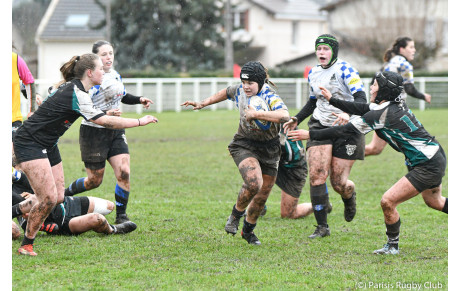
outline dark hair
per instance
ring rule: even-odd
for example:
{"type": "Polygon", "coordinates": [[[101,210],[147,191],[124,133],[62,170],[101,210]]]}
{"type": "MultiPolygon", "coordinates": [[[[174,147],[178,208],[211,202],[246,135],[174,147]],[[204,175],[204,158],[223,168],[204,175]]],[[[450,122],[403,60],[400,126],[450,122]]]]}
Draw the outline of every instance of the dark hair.
{"type": "Polygon", "coordinates": [[[414,41],[409,37],[400,37],[396,39],[391,48],[387,49],[384,54],[383,56],[383,60],[384,62],[388,62],[394,55],[398,55],[400,50],[400,48],[405,48],[408,44],[409,42],[414,41]]]}
{"type": "Polygon", "coordinates": [[[56,87],[65,82],[67,82],[75,78],[80,79],[84,77],[85,72],[89,69],[94,70],[96,66],[95,60],[100,58],[95,54],[89,53],[81,56],[74,56],[67,62],[61,66],[60,70],[62,74],[64,80],[61,81],[56,87]]]}
{"type": "Polygon", "coordinates": [[[99,48],[104,45],[109,45],[113,47],[113,45],[109,42],[105,40],[99,40],[95,42],[92,47],[92,53],[97,54],[99,52],[99,48]]]}

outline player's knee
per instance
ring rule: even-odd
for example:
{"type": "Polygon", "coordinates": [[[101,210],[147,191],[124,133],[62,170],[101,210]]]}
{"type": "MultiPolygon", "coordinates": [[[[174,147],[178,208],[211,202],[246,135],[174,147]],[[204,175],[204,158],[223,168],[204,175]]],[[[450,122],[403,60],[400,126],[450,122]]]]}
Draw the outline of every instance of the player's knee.
{"type": "Polygon", "coordinates": [[[281,211],[281,218],[286,219],[295,219],[294,214],[296,212],[291,209],[286,209],[282,208],[281,211]]]}
{"type": "Polygon", "coordinates": [[[88,190],[96,188],[101,185],[103,180],[103,176],[99,175],[95,175],[95,176],[88,177],[86,188],[86,190],[88,190]]]}
{"type": "Polygon", "coordinates": [[[104,216],[102,214],[98,213],[92,213],[90,217],[91,222],[93,225],[100,226],[104,225],[106,220],[104,216]]]}
{"type": "Polygon", "coordinates": [[[381,207],[384,212],[388,210],[390,210],[394,208],[395,207],[393,202],[389,199],[387,197],[383,196],[380,202],[381,207]]]}
{"type": "Polygon", "coordinates": [[[12,222],[12,239],[14,240],[19,239],[19,238],[21,235],[21,233],[18,225],[13,221],[12,222]]]}

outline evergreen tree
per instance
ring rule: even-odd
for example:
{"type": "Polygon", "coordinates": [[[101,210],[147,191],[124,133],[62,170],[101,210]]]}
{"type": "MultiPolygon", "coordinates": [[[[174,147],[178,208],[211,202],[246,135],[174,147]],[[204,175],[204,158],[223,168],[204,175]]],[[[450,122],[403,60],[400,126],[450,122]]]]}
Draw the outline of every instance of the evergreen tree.
{"type": "Polygon", "coordinates": [[[111,41],[116,49],[117,70],[163,70],[184,71],[209,69],[213,70],[220,69],[224,66],[224,40],[221,34],[224,19],[221,1],[213,0],[128,0],[113,0],[111,8],[111,41]]]}

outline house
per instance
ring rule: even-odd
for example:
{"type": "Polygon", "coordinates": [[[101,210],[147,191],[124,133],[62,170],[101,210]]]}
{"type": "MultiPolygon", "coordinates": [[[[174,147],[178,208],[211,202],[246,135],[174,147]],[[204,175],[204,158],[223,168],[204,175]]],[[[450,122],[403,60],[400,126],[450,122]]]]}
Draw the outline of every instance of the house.
{"type": "Polygon", "coordinates": [[[93,0],[52,0],[37,30],[36,41],[38,48],[38,74],[37,78],[48,82],[55,83],[62,79],[59,68],[73,56],[91,52],[92,45],[95,41],[106,38],[106,33],[105,26],[100,29],[96,27],[105,19],[105,11],[93,0]]]}
{"type": "Polygon", "coordinates": [[[259,60],[267,67],[272,68],[314,52],[314,43],[318,35],[328,32],[327,13],[320,11],[321,5],[324,1],[304,0],[239,0],[234,10],[234,30],[232,36],[233,41],[237,41],[248,44],[247,48],[240,50],[236,53],[234,58],[236,63],[242,64],[250,60],[259,60]]]}

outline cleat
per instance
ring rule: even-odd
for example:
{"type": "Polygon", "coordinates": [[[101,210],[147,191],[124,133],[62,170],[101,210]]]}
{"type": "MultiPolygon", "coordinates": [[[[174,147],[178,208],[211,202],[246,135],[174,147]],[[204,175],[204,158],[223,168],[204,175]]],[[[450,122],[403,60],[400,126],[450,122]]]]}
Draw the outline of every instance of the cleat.
{"type": "Polygon", "coordinates": [[[244,239],[249,243],[247,244],[256,245],[261,245],[261,243],[257,237],[254,233],[255,232],[248,233],[244,233],[242,230],[241,234],[243,239],[244,239]]]}
{"type": "Polygon", "coordinates": [[[33,251],[33,245],[31,244],[21,246],[18,250],[18,254],[22,255],[31,256],[37,256],[37,253],[33,251]]]}
{"type": "Polygon", "coordinates": [[[118,214],[116,217],[115,224],[122,224],[122,223],[130,221],[129,216],[128,218],[127,214],[118,214]]]}
{"type": "Polygon", "coordinates": [[[45,223],[41,225],[40,231],[43,231],[49,234],[57,234],[59,230],[59,229],[58,225],[55,223],[45,223]]]}
{"type": "Polygon", "coordinates": [[[375,250],[373,253],[376,254],[393,255],[397,255],[399,254],[399,250],[398,245],[394,245],[386,243],[382,249],[375,250]]]}
{"type": "Polygon", "coordinates": [[[129,233],[133,231],[137,228],[137,226],[134,222],[130,221],[125,221],[127,222],[122,222],[124,223],[114,225],[115,232],[113,233],[116,234],[124,234],[129,233]]]}
{"type": "Polygon", "coordinates": [[[308,238],[313,239],[320,237],[325,237],[330,235],[330,229],[327,227],[329,226],[317,225],[315,230],[313,234],[308,237],[308,238]]]}
{"type": "Polygon", "coordinates": [[[240,218],[236,218],[235,216],[231,215],[230,215],[227,221],[225,227],[225,231],[229,234],[230,232],[233,236],[234,235],[236,234],[238,229],[239,223],[240,218]]]}
{"type": "Polygon", "coordinates": [[[356,193],[355,191],[352,195],[352,197],[348,200],[347,201],[342,198],[342,199],[344,202],[344,217],[347,222],[351,222],[353,219],[356,213],[356,193]]]}

